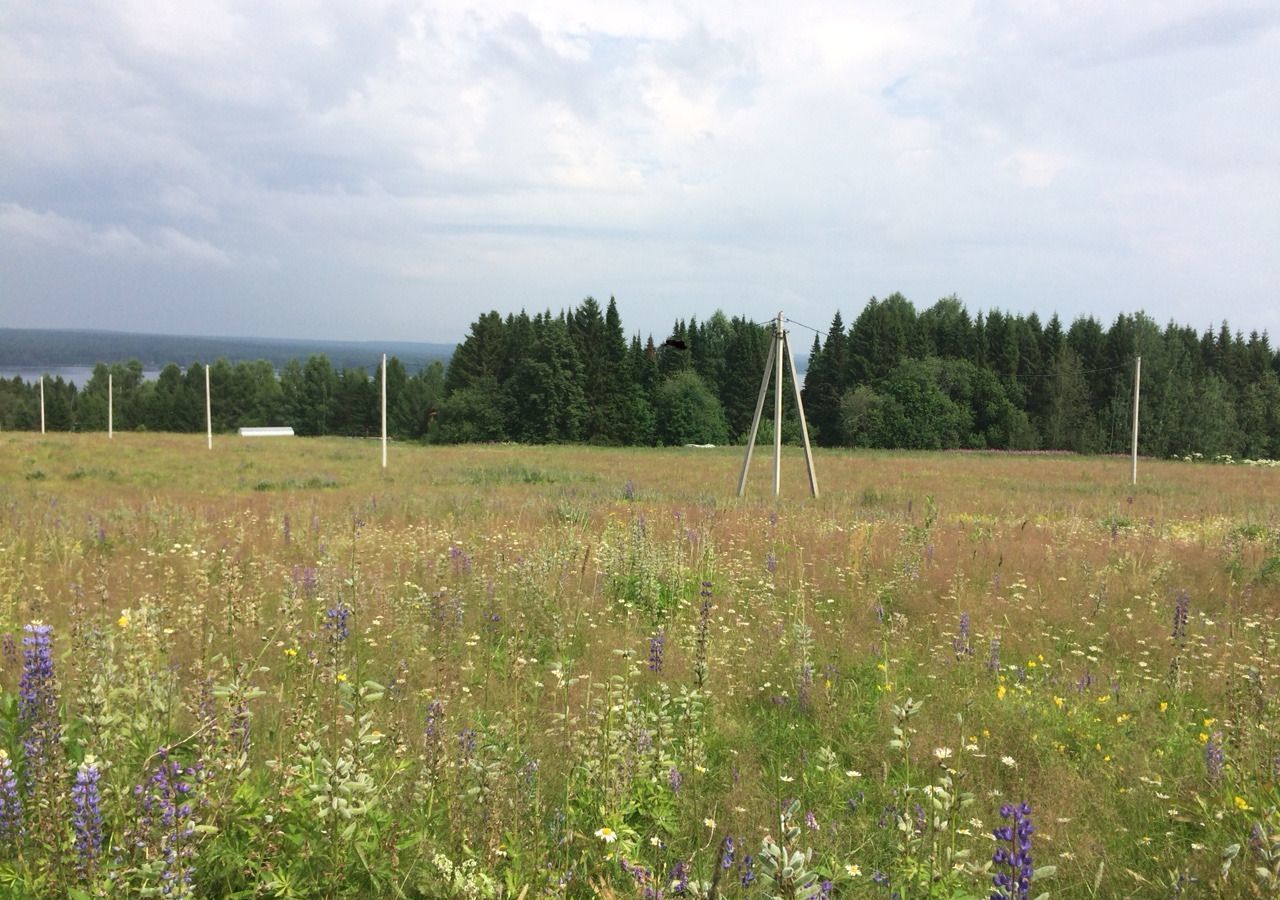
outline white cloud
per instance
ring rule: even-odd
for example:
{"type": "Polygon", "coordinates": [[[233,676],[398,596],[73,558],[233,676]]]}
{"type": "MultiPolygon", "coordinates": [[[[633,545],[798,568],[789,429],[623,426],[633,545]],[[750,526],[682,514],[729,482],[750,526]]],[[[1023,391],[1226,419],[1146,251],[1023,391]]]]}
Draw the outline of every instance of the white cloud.
{"type": "Polygon", "coordinates": [[[225,266],[232,264],[232,258],[220,248],[170,227],[153,228],[145,235],[121,224],[97,226],[48,211],[36,211],[13,203],[0,203],[0,231],[15,241],[31,243],[72,255],[96,256],[121,261],[151,264],[173,264],[193,266],[225,266]]]}
{"type": "MultiPolygon", "coordinates": [[[[146,267],[160,264],[242,275],[275,264],[273,277],[238,296],[224,281],[191,282],[193,328],[240,303],[255,309],[272,290],[283,308],[303,289],[333,309],[301,313],[298,325],[372,337],[418,322],[428,338],[455,338],[489,305],[560,308],[588,294],[618,294],[627,327],[655,330],[715,303],[751,316],[773,314],[780,296],[823,317],[899,288],[922,305],[956,291],[974,306],[1075,313],[1144,307],[1159,319],[1229,293],[1241,327],[1279,328],[1280,263],[1270,251],[1280,229],[1280,144],[1273,133],[1280,109],[1272,72],[1280,47],[1276,13],[1246,4],[1155,3],[879,3],[700,4],[456,3],[299,0],[267,5],[95,1],[67,8],[22,3],[0,12],[0,229],[48,252],[131,265],[139,304],[173,305],[171,289],[147,298],[146,267]],[[335,292],[359,284],[359,304],[335,292]],[[315,290],[317,270],[335,294],[315,290]]],[[[83,297],[59,294],[56,278],[29,263],[26,280],[47,286],[47,312],[69,320],[83,297]]]]}

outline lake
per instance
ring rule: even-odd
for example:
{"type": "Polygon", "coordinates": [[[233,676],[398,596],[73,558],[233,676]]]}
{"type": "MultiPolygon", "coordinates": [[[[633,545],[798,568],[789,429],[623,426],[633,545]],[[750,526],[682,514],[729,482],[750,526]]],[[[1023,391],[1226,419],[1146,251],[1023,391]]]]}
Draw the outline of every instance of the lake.
{"type": "MultiPolygon", "coordinates": [[[[9,367],[0,365],[0,377],[10,380],[16,376],[21,378],[28,383],[35,383],[43,374],[51,380],[60,377],[65,381],[72,383],[79,387],[83,387],[92,377],[94,366],[62,366],[39,369],[16,367],[9,367]]],[[[153,380],[159,376],[159,370],[144,370],[143,375],[144,379],[153,380]]]]}

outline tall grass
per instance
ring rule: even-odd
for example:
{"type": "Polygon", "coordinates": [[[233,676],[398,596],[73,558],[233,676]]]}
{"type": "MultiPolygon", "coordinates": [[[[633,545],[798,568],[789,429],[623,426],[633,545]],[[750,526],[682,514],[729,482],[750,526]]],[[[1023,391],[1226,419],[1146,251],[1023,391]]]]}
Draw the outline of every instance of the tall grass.
{"type": "Polygon", "coordinates": [[[1135,491],[1124,459],[820,452],[821,500],[808,500],[800,458],[786,461],[783,501],[767,496],[771,474],[758,466],[745,501],[735,499],[737,452],[523,447],[395,448],[385,475],[374,444],[340,439],[257,443],[160,435],[0,436],[0,893],[14,896],[971,897],[1049,893],[1054,897],[1272,895],[1280,869],[1276,776],[1280,766],[1275,614],[1280,596],[1280,472],[1149,462],[1135,491]]]}

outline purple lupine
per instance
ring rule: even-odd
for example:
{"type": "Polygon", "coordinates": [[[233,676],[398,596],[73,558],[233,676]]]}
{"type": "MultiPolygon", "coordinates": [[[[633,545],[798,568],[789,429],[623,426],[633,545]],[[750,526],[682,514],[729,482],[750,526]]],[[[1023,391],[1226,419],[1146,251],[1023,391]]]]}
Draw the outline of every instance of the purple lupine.
{"type": "Polygon", "coordinates": [[[989,900],[1027,900],[1034,872],[1031,851],[1031,836],[1035,830],[1030,819],[1031,808],[1027,802],[1016,805],[1006,804],[1000,810],[1001,818],[1011,821],[994,829],[992,833],[996,840],[1009,844],[998,847],[992,859],[997,868],[993,881],[994,889],[989,900]]]}
{"type": "Polygon", "coordinates": [[[686,890],[688,886],[688,864],[683,860],[677,860],[672,869],[669,875],[669,883],[673,894],[683,894],[686,890]]]}
{"type": "Polygon", "coordinates": [[[1189,608],[1189,593],[1183,588],[1176,599],[1173,617],[1171,638],[1178,643],[1182,643],[1186,637],[1189,608]]]}
{"type": "Polygon", "coordinates": [[[295,588],[301,591],[302,595],[308,599],[315,596],[318,582],[316,568],[296,565],[291,570],[292,581],[295,588]]]}
{"type": "Polygon", "coordinates": [[[0,849],[0,856],[7,855],[6,851],[10,851],[16,846],[16,841],[22,830],[22,816],[23,810],[16,777],[12,763],[5,748],[0,748],[0,849]]]}
{"type": "Polygon", "coordinates": [[[649,660],[648,665],[649,671],[656,673],[661,673],[663,668],[665,645],[665,631],[660,631],[649,638],[649,660]]]}
{"type": "Polygon", "coordinates": [[[334,606],[326,610],[325,616],[324,629],[331,647],[335,650],[349,637],[349,621],[351,614],[351,609],[342,601],[338,601],[334,606]]]}
{"type": "Polygon", "coordinates": [[[671,767],[668,774],[668,783],[673,793],[678,793],[683,782],[683,777],[677,768],[671,767]]]}
{"type": "Polygon", "coordinates": [[[743,858],[743,872],[740,880],[743,887],[750,887],[755,880],[755,875],[754,860],[753,856],[748,854],[743,858]]]}
{"type": "Polygon", "coordinates": [[[78,769],[71,789],[73,844],[76,855],[77,870],[82,878],[91,877],[96,870],[102,846],[102,816],[100,806],[100,771],[94,757],[88,755],[78,769]]]}
{"type": "Polygon", "coordinates": [[[711,581],[704,580],[701,585],[700,596],[702,600],[696,641],[693,667],[696,685],[700,688],[704,685],[707,674],[707,648],[709,633],[711,602],[713,594],[711,581]]]}
{"type": "Polygon", "coordinates": [[[160,880],[162,897],[188,897],[192,895],[193,859],[195,853],[196,819],[196,805],[194,792],[203,774],[200,765],[186,766],[170,756],[168,749],[162,747],[156,752],[157,765],[146,782],[135,786],[134,793],[140,802],[141,814],[138,820],[136,846],[145,853],[156,853],[164,862],[160,880]]]}
{"type": "Polygon", "coordinates": [[[1214,731],[1205,742],[1204,753],[1206,772],[1210,782],[1216,784],[1221,781],[1225,766],[1223,745],[1222,740],[1223,736],[1221,731],[1214,731]]]}
{"type": "Polygon", "coordinates": [[[727,869],[731,868],[734,862],[735,844],[732,835],[726,835],[723,844],[721,855],[721,864],[722,868],[727,869]]]}
{"type": "Polygon", "coordinates": [[[61,731],[58,719],[58,698],[52,651],[52,627],[38,622],[24,626],[23,647],[23,671],[20,679],[18,718],[26,764],[24,785],[28,788],[50,772],[60,745],[61,731]]]}
{"type": "Polygon", "coordinates": [[[767,555],[765,564],[767,571],[771,574],[775,574],[778,566],[778,560],[776,554],[771,552],[767,555]]]}
{"type": "Polygon", "coordinates": [[[961,614],[957,633],[953,639],[953,648],[957,659],[973,656],[973,649],[971,643],[971,626],[968,611],[961,614]]]}

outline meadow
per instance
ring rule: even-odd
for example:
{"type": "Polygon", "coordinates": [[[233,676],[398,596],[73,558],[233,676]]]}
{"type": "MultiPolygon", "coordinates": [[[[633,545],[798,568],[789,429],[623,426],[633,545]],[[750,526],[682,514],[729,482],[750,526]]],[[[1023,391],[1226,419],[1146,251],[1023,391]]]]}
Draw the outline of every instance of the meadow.
{"type": "Polygon", "coordinates": [[[783,499],[773,499],[767,448],[757,455],[745,500],[734,497],[740,450],[394,446],[384,474],[376,443],[335,438],[253,443],[232,437],[145,434],[4,435],[0,448],[0,896],[632,898],[1275,896],[1280,879],[1280,671],[1275,620],[1280,594],[1280,470],[1145,460],[1134,488],[1126,458],[984,453],[816,452],[821,499],[810,499],[798,450],[784,460],[783,499]]]}

